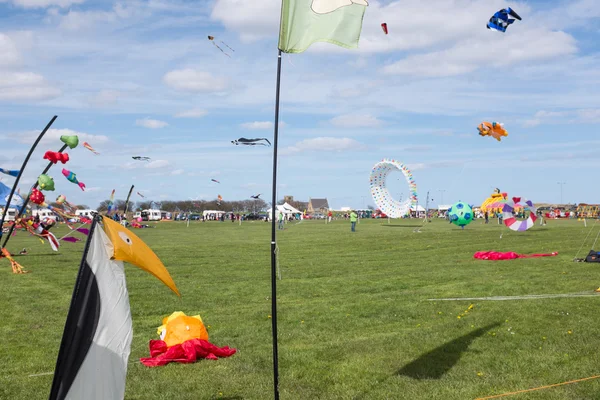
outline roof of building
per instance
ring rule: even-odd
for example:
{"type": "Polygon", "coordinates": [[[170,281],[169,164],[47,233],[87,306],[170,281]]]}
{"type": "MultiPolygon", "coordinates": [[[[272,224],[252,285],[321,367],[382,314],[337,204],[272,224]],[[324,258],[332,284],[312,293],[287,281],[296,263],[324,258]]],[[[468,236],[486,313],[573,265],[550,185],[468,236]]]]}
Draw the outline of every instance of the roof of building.
{"type": "Polygon", "coordinates": [[[313,209],[316,209],[329,208],[328,201],[326,198],[311,198],[310,200],[310,204],[311,204],[313,209]]]}

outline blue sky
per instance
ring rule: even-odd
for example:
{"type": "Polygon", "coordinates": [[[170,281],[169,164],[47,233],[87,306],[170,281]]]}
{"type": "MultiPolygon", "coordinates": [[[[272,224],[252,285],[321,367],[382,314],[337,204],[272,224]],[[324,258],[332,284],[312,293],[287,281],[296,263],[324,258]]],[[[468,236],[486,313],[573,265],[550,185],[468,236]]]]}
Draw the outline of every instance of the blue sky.
{"type": "MultiPolygon", "coordinates": [[[[385,157],[398,159],[412,168],[422,204],[429,190],[434,204],[463,200],[478,205],[496,188],[538,202],[560,202],[560,182],[564,182],[563,202],[600,202],[600,186],[596,185],[600,140],[600,9],[595,0],[505,2],[494,0],[418,0],[369,1],[358,50],[349,50],[328,44],[316,44],[303,54],[283,55],[279,173],[279,198],[288,193],[299,200],[326,196],[334,208],[370,205],[369,176],[372,166],[385,157]],[[484,28],[493,12],[510,5],[522,16],[504,34],[484,28]],[[476,126],[483,120],[503,122],[510,135],[501,142],[477,135],[476,126]],[[379,24],[387,22],[390,35],[384,35],[379,24]]],[[[116,188],[118,198],[125,198],[130,184],[154,201],[196,198],[213,199],[220,193],[225,200],[244,199],[257,192],[270,200],[272,148],[234,146],[229,142],[240,137],[272,137],[280,0],[166,1],[0,0],[0,167],[18,168],[35,136],[55,114],[59,117],[34,155],[22,181],[21,191],[27,190],[45,164],[42,153],[60,148],[59,135],[76,133],[102,154],[98,157],[81,147],[69,152],[72,159],[67,165],[90,190],[83,192],[60,175],[60,166],[50,170],[58,188],[51,196],[64,193],[71,202],[96,206],[116,188]],[[207,40],[207,35],[215,35],[217,43],[232,55],[229,59],[207,40]],[[152,163],[134,162],[133,155],[151,156],[152,163]],[[236,51],[221,46],[222,40],[236,51]]],[[[390,178],[390,191],[407,196],[404,181],[390,178]]],[[[13,178],[2,175],[2,181],[9,185],[13,178]]]]}

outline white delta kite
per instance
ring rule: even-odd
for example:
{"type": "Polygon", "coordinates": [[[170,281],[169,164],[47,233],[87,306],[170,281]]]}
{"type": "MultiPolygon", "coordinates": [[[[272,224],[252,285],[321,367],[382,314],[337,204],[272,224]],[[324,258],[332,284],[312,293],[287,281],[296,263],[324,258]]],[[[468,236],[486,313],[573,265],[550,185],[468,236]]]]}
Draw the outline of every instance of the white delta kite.
{"type": "Polygon", "coordinates": [[[312,4],[311,7],[314,12],[318,14],[327,14],[349,5],[356,4],[364,6],[368,6],[368,2],[365,0],[312,0],[312,4]]]}

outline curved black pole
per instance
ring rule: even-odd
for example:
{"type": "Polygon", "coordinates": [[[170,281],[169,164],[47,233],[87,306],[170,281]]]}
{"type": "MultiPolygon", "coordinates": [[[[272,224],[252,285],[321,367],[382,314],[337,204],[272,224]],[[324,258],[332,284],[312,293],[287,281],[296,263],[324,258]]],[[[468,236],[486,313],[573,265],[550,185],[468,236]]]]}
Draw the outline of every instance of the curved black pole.
{"type": "Polygon", "coordinates": [[[34,143],[26,157],[22,165],[18,175],[7,199],[6,205],[3,212],[2,217],[0,220],[0,240],[3,234],[1,228],[4,223],[6,215],[10,206],[11,201],[18,184],[26,166],[31,156],[38,144],[51,126],[57,118],[56,114],[46,126],[42,131],[34,143]]]}
{"type": "Polygon", "coordinates": [[[132,185],[129,192],[127,197],[125,206],[124,213],[126,215],[128,208],[130,197],[134,188],[134,185],[132,185]]]}
{"type": "MultiPolygon", "coordinates": [[[[24,200],[24,203],[20,211],[16,216],[15,220],[21,217],[25,210],[29,202],[32,191],[38,187],[38,183],[37,180],[30,190],[29,194],[27,196],[24,200]]],[[[8,233],[4,240],[4,243],[2,244],[2,248],[5,248],[10,238],[15,227],[14,223],[10,228],[8,233]]],[[[49,170],[54,164],[50,161],[41,174],[46,174],[49,170]]],[[[57,151],[61,153],[69,146],[65,144],[57,151]]]]}
{"type": "Polygon", "coordinates": [[[279,48],[278,55],[276,91],[275,114],[274,139],[273,146],[273,171],[272,194],[272,229],[271,252],[271,289],[272,317],[273,357],[273,367],[274,399],[278,400],[279,398],[278,352],[277,323],[277,317],[276,264],[276,208],[277,168],[278,133],[279,121],[279,108],[280,86],[282,52],[279,48]]]}

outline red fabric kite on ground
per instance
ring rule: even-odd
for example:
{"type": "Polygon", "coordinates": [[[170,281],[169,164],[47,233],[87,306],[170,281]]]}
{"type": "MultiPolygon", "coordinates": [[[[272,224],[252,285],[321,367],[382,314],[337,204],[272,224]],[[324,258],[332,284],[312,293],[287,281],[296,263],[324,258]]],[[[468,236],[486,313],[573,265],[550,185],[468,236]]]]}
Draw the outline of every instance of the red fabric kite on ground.
{"type": "Polygon", "coordinates": [[[553,256],[557,256],[558,252],[547,253],[541,254],[533,254],[529,255],[523,254],[518,254],[514,252],[506,252],[484,251],[478,251],[472,256],[476,259],[489,260],[507,260],[521,258],[532,258],[553,256]]]}

